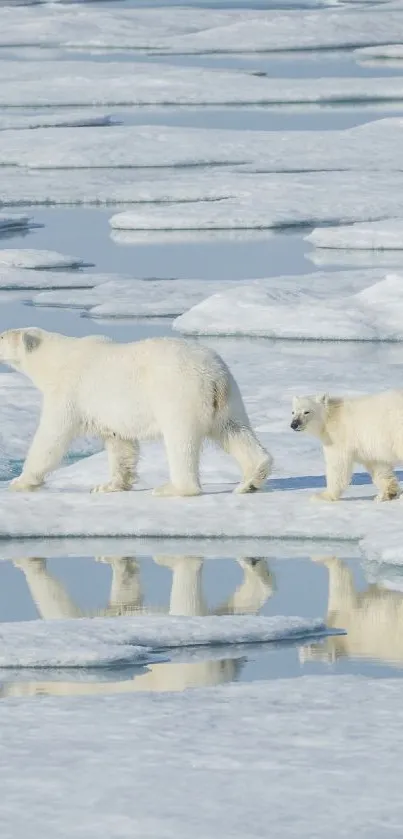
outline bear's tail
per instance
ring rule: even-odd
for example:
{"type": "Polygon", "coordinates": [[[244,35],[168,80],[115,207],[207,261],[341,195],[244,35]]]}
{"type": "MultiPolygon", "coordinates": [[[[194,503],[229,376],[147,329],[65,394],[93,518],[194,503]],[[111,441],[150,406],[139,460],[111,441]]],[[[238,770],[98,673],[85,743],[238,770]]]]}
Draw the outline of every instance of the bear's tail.
{"type": "Polygon", "coordinates": [[[223,413],[228,408],[229,396],[229,390],[228,383],[223,377],[213,383],[213,414],[215,418],[218,415],[223,413]]]}

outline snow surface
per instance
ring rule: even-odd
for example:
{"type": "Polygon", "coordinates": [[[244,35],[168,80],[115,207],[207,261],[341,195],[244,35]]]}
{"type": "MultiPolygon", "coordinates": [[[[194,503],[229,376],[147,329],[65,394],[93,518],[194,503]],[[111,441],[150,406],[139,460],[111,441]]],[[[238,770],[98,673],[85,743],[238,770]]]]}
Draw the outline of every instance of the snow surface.
{"type": "Polygon", "coordinates": [[[135,835],[158,839],[190,836],[201,839],[217,835],[226,839],[262,839],[269,821],[274,837],[308,839],[338,839],[343,833],[363,839],[399,834],[403,818],[400,771],[403,742],[403,717],[400,679],[366,679],[328,676],[229,685],[174,694],[134,696],[44,697],[36,702],[22,698],[4,699],[0,705],[2,743],[0,815],[5,836],[34,835],[64,839],[70,836],[82,839],[101,834],[114,839],[131,839],[135,835]]]}
{"type": "Polygon", "coordinates": [[[245,335],[289,339],[368,341],[403,341],[403,275],[389,275],[384,279],[352,296],[318,299],[311,294],[277,295],[258,281],[244,286],[220,291],[176,319],[173,328],[186,334],[207,335],[245,335]]]}
{"type": "MultiPolygon", "coordinates": [[[[0,163],[9,165],[43,169],[105,168],[196,167],[218,164],[225,165],[226,169],[216,186],[209,172],[202,171],[200,175],[208,177],[207,184],[211,189],[230,188],[238,192],[232,172],[226,173],[229,165],[244,164],[243,171],[262,174],[278,172],[289,172],[299,176],[304,172],[335,170],[339,173],[348,170],[401,171],[403,163],[403,118],[393,117],[374,121],[349,129],[326,131],[251,131],[247,130],[190,128],[155,125],[115,126],[102,128],[84,127],[79,131],[73,128],[38,128],[34,136],[28,131],[4,131],[0,133],[0,163]]],[[[193,172],[175,172],[180,177],[177,185],[170,183],[172,189],[182,190],[182,199],[192,199],[196,192],[184,193],[184,186],[191,187],[193,172]]],[[[164,179],[162,185],[154,185],[156,197],[169,185],[164,179]]],[[[153,188],[153,179],[148,173],[149,189],[153,188]]],[[[373,83],[377,80],[370,78],[363,80],[373,83]]],[[[249,178],[244,178],[242,184],[247,183],[249,178]]],[[[396,81],[386,77],[387,82],[396,81]]]]}
{"type": "Polygon", "coordinates": [[[8,80],[0,88],[0,106],[32,107],[36,106],[57,107],[68,106],[157,105],[161,106],[281,104],[368,104],[403,101],[403,80],[391,77],[371,78],[364,77],[311,79],[308,86],[305,79],[269,78],[242,71],[212,70],[194,67],[177,67],[166,64],[115,62],[51,61],[4,61],[0,62],[0,77],[8,80]]]}
{"type": "Polygon", "coordinates": [[[403,250],[403,218],[393,218],[374,222],[358,223],[347,226],[328,227],[314,230],[305,238],[317,247],[333,248],[370,249],[380,249],[403,250]]]}
{"type": "Polygon", "coordinates": [[[5,265],[14,268],[32,269],[37,270],[64,268],[76,268],[89,267],[92,263],[85,262],[83,259],[64,255],[53,251],[32,249],[0,249],[0,266],[5,265]]]}
{"type": "Polygon", "coordinates": [[[30,621],[0,624],[1,649],[0,654],[0,668],[102,667],[134,663],[152,659],[153,653],[180,647],[231,645],[304,640],[313,635],[327,635],[326,627],[322,620],[306,620],[298,617],[228,616],[188,617],[147,615],[147,617],[80,618],[72,620],[30,621]]]}
{"type": "Polygon", "coordinates": [[[298,10],[298,26],[295,25],[295,12],[267,9],[263,11],[251,10],[185,8],[129,9],[116,8],[110,9],[98,8],[96,16],[91,9],[62,7],[34,9],[2,9],[2,27],[0,45],[4,47],[39,46],[102,50],[115,49],[159,52],[168,54],[227,53],[251,53],[355,47],[398,41],[403,38],[403,22],[400,12],[387,7],[375,8],[371,5],[369,10],[324,9],[317,12],[298,10]]]}
{"type": "Polygon", "coordinates": [[[32,217],[24,214],[12,214],[0,213],[0,232],[10,230],[20,230],[29,229],[32,225],[32,217]]]}

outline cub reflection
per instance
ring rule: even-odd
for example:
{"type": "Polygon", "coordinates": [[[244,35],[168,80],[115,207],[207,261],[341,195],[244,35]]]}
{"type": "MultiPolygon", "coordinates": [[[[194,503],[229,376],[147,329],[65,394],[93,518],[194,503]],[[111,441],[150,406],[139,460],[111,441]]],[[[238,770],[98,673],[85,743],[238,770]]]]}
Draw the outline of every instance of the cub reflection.
{"type": "Polygon", "coordinates": [[[365,591],[357,592],[354,583],[352,572],[341,560],[333,556],[323,556],[314,560],[323,564],[328,568],[329,576],[328,610],[326,623],[330,628],[341,627],[346,630],[347,636],[329,636],[324,643],[316,643],[306,646],[300,650],[300,661],[312,660],[330,662],[342,657],[375,659],[399,667],[403,665],[403,593],[384,589],[376,584],[368,586],[365,591]]]}
{"type": "MultiPolygon", "coordinates": [[[[1,696],[40,695],[47,694],[58,695],[122,693],[144,691],[182,691],[187,688],[218,685],[236,679],[245,660],[245,656],[207,659],[208,652],[200,651],[189,661],[181,661],[148,665],[147,671],[139,673],[127,680],[96,682],[45,681],[4,683],[1,692],[1,696]]],[[[170,615],[202,616],[212,614],[227,614],[258,613],[273,593],[273,578],[265,560],[260,558],[240,558],[236,560],[244,572],[242,581],[229,598],[215,609],[209,609],[203,592],[202,575],[204,561],[202,557],[157,555],[153,559],[156,564],[170,568],[173,572],[169,604],[166,610],[170,615]]],[[[39,558],[22,558],[13,563],[24,573],[27,584],[40,616],[47,620],[94,616],[93,612],[81,611],[73,601],[62,582],[49,571],[46,560],[39,558]]],[[[111,570],[111,582],[108,604],[104,609],[96,611],[96,616],[140,615],[153,614],[162,610],[144,604],[144,597],[141,582],[141,564],[133,557],[103,557],[96,557],[96,561],[109,563],[111,570]]]]}

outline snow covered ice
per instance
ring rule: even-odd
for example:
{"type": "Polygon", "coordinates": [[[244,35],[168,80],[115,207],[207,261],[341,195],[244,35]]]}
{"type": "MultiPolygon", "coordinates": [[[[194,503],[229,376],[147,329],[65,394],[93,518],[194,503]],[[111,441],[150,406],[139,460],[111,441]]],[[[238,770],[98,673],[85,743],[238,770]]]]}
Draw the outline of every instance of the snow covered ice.
{"type": "Polygon", "coordinates": [[[297,28],[293,12],[266,9],[262,11],[242,9],[160,8],[104,9],[99,3],[96,13],[84,6],[79,9],[61,5],[57,7],[43,7],[40,11],[24,9],[2,9],[2,28],[0,43],[2,47],[31,46],[77,48],[103,51],[132,49],[143,53],[149,51],[167,54],[249,53],[342,48],[382,44],[399,40],[403,35],[403,25],[399,10],[381,8],[359,9],[324,9],[318,12],[299,10],[297,28]]]}
{"type": "Polygon", "coordinates": [[[288,300],[285,295],[277,301],[275,292],[258,282],[216,293],[176,319],[173,328],[186,334],[227,335],[254,335],[262,337],[292,339],[366,341],[403,341],[403,309],[401,304],[403,292],[403,276],[391,274],[374,285],[350,296],[340,297],[326,295],[327,299],[318,299],[308,293],[302,293],[288,300]]]}
{"type": "Polygon", "coordinates": [[[117,62],[97,63],[83,62],[43,61],[0,62],[0,77],[7,73],[7,84],[0,89],[0,105],[11,107],[60,107],[129,105],[146,106],[243,105],[308,104],[342,104],[403,102],[403,82],[398,78],[333,78],[311,79],[309,87],[304,79],[271,79],[240,71],[212,70],[195,67],[182,68],[161,64],[135,62],[133,66],[117,62]]]}
{"type": "Polygon", "coordinates": [[[329,227],[315,230],[305,238],[319,248],[348,248],[361,250],[372,249],[379,249],[403,250],[403,218],[392,219],[363,223],[357,223],[347,226],[329,227]]]}
{"type": "Polygon", "coordinates": [[[30,668],[105,667],[153,660],[155,653],[176,648],[215,645],[234,645],[264,643],[280,641],[302,641],[312,636],[320,637],[327,634],[325,624],[320,619],[311,621],[291,617],[217,616],[199,617],[157,616],[150,615],[143,617],[96,618],[72,620],[33,621],[20,623],[0,624],[1,651],[0,656],[0,669],[11,668],[30,668]]]}
{"type": "Polygon", "coordinates": [[[0,269],[4,265],[14,268],[19,268],[39,270],[61,268],[80,268],[92,265],[80,258],[72,257],[51,251],[30,249],[0,249],[0,269]]]}
{"type": "Polygon", "coordinates": [[[34,828],[44,836],[64,837],[73,833],[79,839],[103,832],[112,838],[128,839],[136,833],[160,839],[191,835],[203,839],[216,833],[225,839],[262,838],[269,820],[274,835],[293,836],[296,823],[300,839],[311,839],[325,833],[331,839],[337,839],[343,831],[368,839],[399,832],[403,816],[400,781],[402,738],[401,682],[397,679],[362,679],[351,677],[314,676],[292,680],[283,679],[246,685],[233,685],[168,695],[72,698],[42,697],[40,706],[20,697],[1,702],[2,745],[0,814],[5,835],[25,834],[34,828]],[[105,771],[105,755],[114,777],[105,771]],[[301,784],[301,770],[308,782],[301,784]]]}

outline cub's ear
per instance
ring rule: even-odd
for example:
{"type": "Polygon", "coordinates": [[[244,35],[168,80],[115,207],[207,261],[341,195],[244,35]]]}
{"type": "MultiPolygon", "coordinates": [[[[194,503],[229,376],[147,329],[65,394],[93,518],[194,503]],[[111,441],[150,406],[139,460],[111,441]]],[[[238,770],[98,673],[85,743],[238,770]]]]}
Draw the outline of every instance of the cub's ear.
{"type": "Polygon", "coordinates": [[[325,393],[316,397],[316,399],[317,403],[327,406],[329,401],[329,394],[325,393]]]}
{"type": "Polygon", "coordinates": [[[41,338],[38,332],[29,330],[22,333],[22,338],[24,347],[27,353],[31,353],[37,349],[41,343],[41,338]]]}

